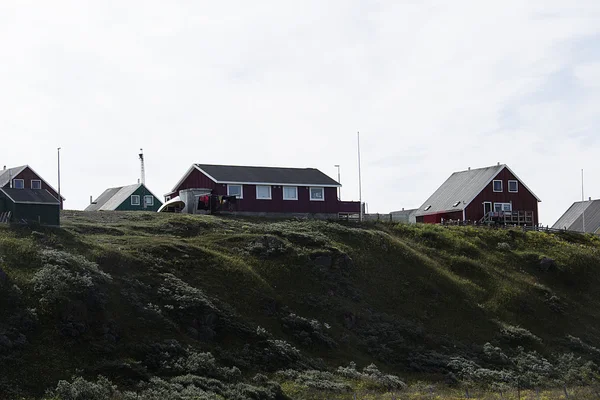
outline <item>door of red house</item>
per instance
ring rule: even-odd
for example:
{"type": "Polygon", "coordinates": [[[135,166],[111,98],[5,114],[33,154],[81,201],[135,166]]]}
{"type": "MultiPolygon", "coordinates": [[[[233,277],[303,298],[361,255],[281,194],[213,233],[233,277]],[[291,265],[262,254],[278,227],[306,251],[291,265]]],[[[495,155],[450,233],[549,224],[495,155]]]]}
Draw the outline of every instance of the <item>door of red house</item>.
{"type": "Polygon", "coordinates": [[[485,202],[483,203],[484,209],[484,215],[492,211],[492,202],[485,202]]]}

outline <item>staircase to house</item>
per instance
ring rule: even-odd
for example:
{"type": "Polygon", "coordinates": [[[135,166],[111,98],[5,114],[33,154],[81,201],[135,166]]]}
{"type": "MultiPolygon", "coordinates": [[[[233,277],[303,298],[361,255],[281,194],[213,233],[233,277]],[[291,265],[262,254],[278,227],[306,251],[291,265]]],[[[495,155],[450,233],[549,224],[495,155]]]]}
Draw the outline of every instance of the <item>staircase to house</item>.
{"type": "Polygon", "coordinates": [[[9,211],[7,212],[0,212],[0,223],[9,223],[11,218],[11,212],[9,211]]]}
{"type": "Polygon", "coordinates": [[[533,211],[490,211],[481,218],[479,222],[481,224],[496,224],[519,225],[519,226],[526,225],[532,226],[534,223],[534,215],[533,211]]]}

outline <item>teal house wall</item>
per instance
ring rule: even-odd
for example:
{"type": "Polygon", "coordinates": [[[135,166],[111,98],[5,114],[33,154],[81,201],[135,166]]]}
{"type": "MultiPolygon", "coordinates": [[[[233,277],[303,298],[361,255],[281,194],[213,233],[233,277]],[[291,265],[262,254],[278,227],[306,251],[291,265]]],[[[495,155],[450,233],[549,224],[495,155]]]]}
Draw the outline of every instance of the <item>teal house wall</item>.
{"type": "Polygon", "coordinates": [[[38,223],[43,225],[60,226],[60,202],[50,194],[47,190],[39,189],[21,189],[5,188],[0,190],[0,212],[11,212],[10,223],[38,223]]]}
{"type": "Polygon", "coordinates": [[[162,202],[157,198],[143,185],[142,185],[136,190],[114,210],[121,211],[151,211],[155,212],[159,209],[162,204],[162,202]],[[131,196],[135,195],[140,196],[140,205],[132,205],[131,196]],[[145,196],[152,196],[153,200],[153,206],[145,206],[145,196]]]}

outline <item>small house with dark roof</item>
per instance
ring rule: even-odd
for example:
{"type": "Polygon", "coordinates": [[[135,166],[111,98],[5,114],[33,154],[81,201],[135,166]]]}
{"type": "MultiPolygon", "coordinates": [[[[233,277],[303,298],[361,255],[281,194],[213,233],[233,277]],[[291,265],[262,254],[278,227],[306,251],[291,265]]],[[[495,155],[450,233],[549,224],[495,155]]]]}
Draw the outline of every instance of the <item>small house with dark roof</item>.
{"type": "Polygon", "coordinates": [[[417,222],[432,223],[438,223],[451,220],[456,221],[468,221],[472,223],[497,223],[515,225],[538,225],[538,202],[541,201],[513,171],[505,163],[490,167],[466,170],[453,173],[423,204],[415,213],[417,222]]]}
{"type": "Polygon", "coordinates": [[[4,167],[0,172],[0,188],[30,189],[37,190],[47,190],[55,199],[60,200],[61,210],[65,199],[63,196],[59,196],[58,192],[53,187],[28,165],[9,168],[4,167]]]}
{"type": "Polygon", "coordinates": [[[91,204],[83,211],[156,211],[162,206],[162,202],[142,183],[137,184],[106,189],[95,201],[91,201],[91,204]]]}
{"type": "Polygon", "coordinates": [[[552,227],[554,229],[562,229],[570,231],[593,233],[600,234],[600,199],[596,200],[590,200],[586,201],[581,201],[573,203],[571,207],[562,215],[552,227]]]}
{"type": "Polygon", "coordinates": [[[316,168],[295,168],[193,164],[175,185],[171,191],[165,195],[165,205],[178,204],[190,197],[182,195],[192,189],[200,195],[236,196],[236,214],[241,215],[288,216],[303,216],[319,218],[337,218],[341,215],[359,214],[361,203],[338,200],[338,189],[342,185],[316,168]]]}
{"type": "Polygon", "coordinates": [[[11,188],[0,188],[0,218],[3,222],[18,223],[35,223],[52,226],[60,226],[60,201],[51,193],[45,189],[11,188]]]}

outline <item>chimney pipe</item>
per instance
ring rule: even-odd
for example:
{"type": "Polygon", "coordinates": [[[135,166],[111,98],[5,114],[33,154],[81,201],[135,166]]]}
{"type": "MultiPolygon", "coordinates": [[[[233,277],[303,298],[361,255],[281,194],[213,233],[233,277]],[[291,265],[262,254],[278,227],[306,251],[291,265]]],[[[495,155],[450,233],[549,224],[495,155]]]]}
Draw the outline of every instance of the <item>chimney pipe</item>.
{"type": "Polygon", "coordinates": [[[92,196],[91,194],[90,196],[90,204],[92,204],[93,203],[92,196]]]}
{"type": "MultiPolygon", "coordinates": [[[[144,158],[143,149],[140,148],[139,159],[140,159],[141,167],[141,183],[144,184],[145,184],[145,171],[144,158]]],[[[138,180],[138,183],[140,183],[140,180],[138,180]]]]}
{"type": "Polygon", "coordinates": [[[470,165],[468,168],[469,172],[471,169],[470,165]]]}

